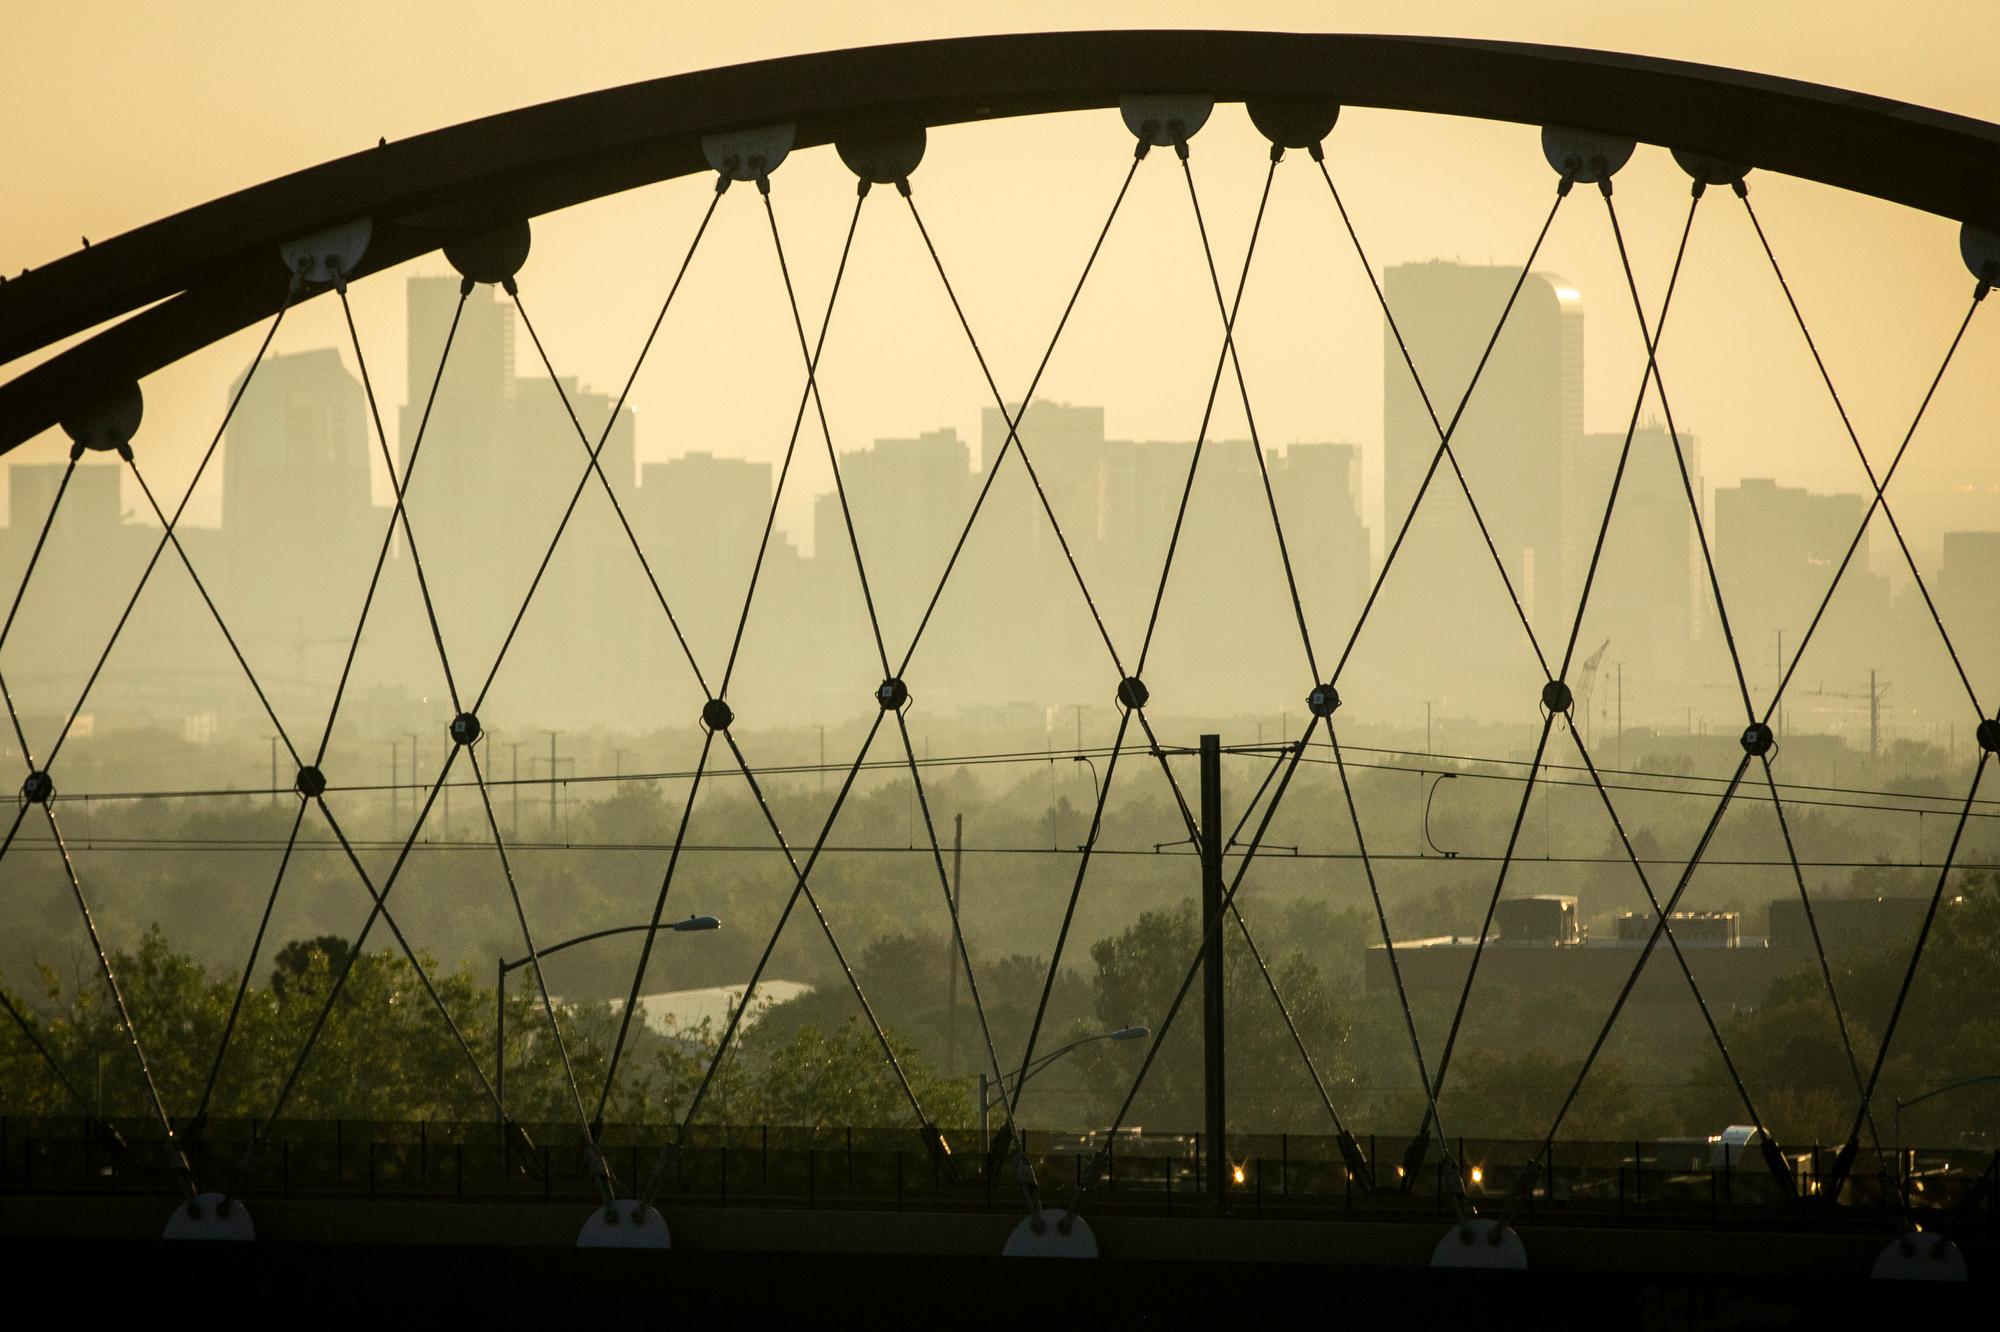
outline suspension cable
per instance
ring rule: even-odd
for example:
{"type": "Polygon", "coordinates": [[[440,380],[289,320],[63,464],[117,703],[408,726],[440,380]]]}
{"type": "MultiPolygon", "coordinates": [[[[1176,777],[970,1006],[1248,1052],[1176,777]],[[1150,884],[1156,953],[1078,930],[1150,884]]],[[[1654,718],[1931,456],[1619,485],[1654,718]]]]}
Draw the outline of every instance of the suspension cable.
{"type": "Polygon", "coordinates": [[[1868,1080],[1862,1091],[1854,1120],[1835,1162],[1831,1180],[1832,1193],[1836,1197],[1850,1170],[1857,1151],[1860,1133],[1867,1117],[1914,982],[1921,959],[1935,922],[1959,843],[1964,833],[1970,808],[1987,768],[1991,753],[1982,749],[1963,808],[1958,819],[1906,969],[1882,1036],[1868,1080]]]}
{"type": "Polygon", "coordinates": [[[911,640],[911,644],[895,674],[904,675],[950,577],[1008,453],[1019,446],[1019,425],[1042,379],[1133,180],[1140,159],[1134,157],[1053,332],[1044,349],[1018,411],[1009,409],[916,204],[906,182],[899,188],[996,406],[1007,427],[1005,439],[986,469],[986,477],[911,640]]]}
{"type": "MultiPolygon", "coordinates": [[[[1608,180],[1600,185],[1633,299],[1647,355],[1582,586],[1556,680],[1566,682],[1596,582],[1616,506],[1628,468],[1641,412],[1657,366],[1657,353],[1683,267],[1701,194],[1697,192],[1690,202],[1656,323],[1648,326],[1617,221],[1608,180]]],[[[1433,1094],[1440,1097],[1469,1003],[1469,999],[1523,828],[1558,710],[1548,707],[1519,803],[1470,963],[1438,1061],[1433,1094]]],[[[1575,735],[1572,697],[1561,710],[1575,735]]],[[[1591,774],[1594,782],[1599,779],[1593,767],[1591,774]]]]}
{"type": "Polygon", "coordinates": [[[1854,537],[1836,570],[1832,580],[1776,689],[1762,720],[1768,723],[1799,665],[1866,533],[1875,511],[1886,504],[1886,490],[1900,465],[1912,440],[1965,336],[1971,322],[1984,300],[1986,289],[1983,284],[1977,289],[1889,465],[1884,472],[1854,537]]]}
{"type": "MultiPolygon", "coordinates": [[[[1295,772],[1305,744],[1323,719],[1314,715],[1298,745],[1293,748],[1290,761],[1239,864],[1215,917],[1204,925],[1191,962],[1173,1000],[1152,1039],[1146,1055],[1107,1132],[1105,1146],[1100,1148],[1078,1181],[1074,1195],[1066,1211],[1072,1219],[1078,1214],[1085,1194],[1102,1174],[1111,1145],[1130,1111],[1169,1034],[1195,978],[1200,971],[1210,936],[1221,929],[1225,913],[1231,908],[1295,772]]],[[[1223,1143],[1210,1144],[1210,1151],[1223,1151],[1223,1143]]]]}
{"type": "Polygon", "coordinates": [[[192,1121],[194,1125],[202,1125],[242,1009],[286,872],[298,843],[307,807],[307,801],[301,796],[271,888],[266,900],[239,983],[234,996],[192,1121]]]}
{"type": "MultiPolygon", "coordinates": [[[[1331,675],[1336,684],[1353,652],[1387,576],[1402,547],[1418,509],[1440,465],[1449,451],[1449,444],[1476,389],[1557,214],[1570,189],[1571,176],[1565,175],[1493,330],[1487,342],[1448,425],[1441,428],[1439,444],[1370,589],[1368,597],[1331,675]]],[[[1363,268],[1421,394],[1423,390],[1405,342],[1343,202],[1321,155],[1314,155],[1363,268]]],[[[1540,649],[1530,629],[1529,639],[1539,659],[1540,649]]],[[[1503,562],[1498,568],[1504,582],[1508,582],[1503,562]]],[[[1514,596],[1508,581],[1509,596],[1514,596]]]]}
{"type": "MultiPolygon", "coordinates": [[[[461,743],[477,780],[482,805],[521,933],[543,1008],[584,1137],[594,1179],[604,1202],[609,1204],[614,1198],[613,1179],[584,1105],[582,1093],[542,967],[540,952],[535,943],[508,854],[482,773],[475,743],[461,743]]],[[[504,993],[497,997],[504,1004],[504,993]]]]}
{"type": "Polygon", "coordinates": [[[173,1168],[191,1199],[198,1191],[198,1184],[176,1134],[172,1118],[166,1109],[149,1061],[108,955],[62,834],[53,808],[45,804],[42,808],[59,851],[73,897],[89,937],[96,962],[135,1058],[173,1168]]]}
{"type": "Polygon", "coordinates": [[[1877,478],[1800,307],[1749,198],[1747,185],[1737,189],[1746,213],[1787,302],[1845,432],[1853,446],[1888,521],[1908,567],[1976,713],[1984,717],[1985,710],[1945,626],[1901,528],[1883,494],[1888,478],[1877,478]]]}
{"type": "Polygon", "coordinates": [[[1635,962],[1534,1155],[1524,1165],[1520,1176],[1511,1190],[1499,1224],[1505,1227],[1530,1191],[1544,1160],[1636,985],[1715,834],[1752,757],[1746,752],[1737,766],[1729,786],[1717,804],[1673,890],[1661,908],[1635,962]]]}
{"type": "MultiPolygon", "coordinates": [[[[464,711],[411,523],[406,502],[407,482],[400,488],[392,520],[400,524],[453,709],[455,715],[464,711]]],[[[385,467],[393,485],[397,473],[377,402],[343,279],[335,283],[385,467]]]]}
{"type": "Polygon", "coordinates": [[[473,284],[468,280],[461,284],[459,299],[448,328],[405,468],[400,474],[392,467],[388,473],[394,496],[394,508],[385,527],[372,572],[328,710],[327,720],[312,764],[316,768],[324,763],[352,671],[401,517],[407,493],[420,458],[445,371],[473,284]]]}
{"type": "Polygon", "coordinates": [[[695,802],[698,796],[716,732],[706,728],[695,774],[689,788],[647,929],[644,934],[639,957],[607,1063],[604,1081],[591,1122],[593,1137],[602,1123],[631,1024],[633,1013],[639,1007],[640,994],[669,893],[679,864],[695,802]]]}

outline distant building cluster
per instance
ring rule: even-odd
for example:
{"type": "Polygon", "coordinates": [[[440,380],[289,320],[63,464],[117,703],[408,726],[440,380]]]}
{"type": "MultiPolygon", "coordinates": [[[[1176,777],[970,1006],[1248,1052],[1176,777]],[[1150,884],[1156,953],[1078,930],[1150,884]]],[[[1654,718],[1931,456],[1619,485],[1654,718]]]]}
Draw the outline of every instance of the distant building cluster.
{"type": "MultiPolygon", "coordinates": [[[[1464,669],[1468,644],[1524,654],[1521,615],[1559,661],[1585,580],[1596,579],[1576,658],[1593,672],[1605,647],[1653,709],[1723,650],[1688,497],[1705,517],[1739,649],[1769,675],[1809,623],[1866,510],[1861,495],[1820,495],[1755,478],[1708,492],[1697,438],[1642,419],[1633,433],[1609,540],[1598,535],[1627,436],[1583,429],[1584,302],[1561,278],[1531,273],[1497,343],[1486,339],[1519,274],[1504,268],[1436,261],[1390,267],[1384,285],[1425,390],[1411,378],[1395,333],[1385,328],[1380,511],[1365,514],[1361,448],[1349,442],[1210,440],[1178,526],[1194,442],[1118,439],[1100,407],[1035,401],[1010,442],[1007,416],[987,407],[975,442],[946,427],[841,453],[842,490],[815,497],[809,554],[772,521],[775,466],[698,446],[641,465],[637,419],[605,394],[520,371],[513,311],[482,287],[461,305],[457,278],[412,278],[408,285],[408,398],[392,422],[421,569],[455,668],[476,688],[499,652],[548,724],[654,725],[677,718],[694,687],[658,603],[664,598],[714,691],[727,674],[739,714],[770,724],[864,713],[873,684],[923,637],[907,674],[928,707],[1111,705],[1118,675],[1144,667],[1148,687],[1168,711],[1237,716],[1299,702],[1311,680],[1296,624],[1312,628],[1322,676],[1338,657],[1386,554],[1400,565],[1373,614],[1352,678],[1391,682],[1399,699],[1441,699],[1461,715],[1519,715],[1497,672],[1464,669]],[[598,466],[649,562],[650,584],[598,482],[576,487],[599,440],[598,466]],[[1437,465],[1438,441],[1483,359],[1478,388],[1453,431],[1454,459],[1437,465]],[[576,496],[561,547],[544,570],[542,556],[576,496]],[[847,528],[850,514],[868,579],[864,594],[847,528]],[[1511,609],[1493,567],[1496,554],[1521,608],[1511,609]],[[1427,485],[1420,516],[1403,539],[1404,515],[1427,485]],[[1169,547],[1176,555],[1164,598],[1158,580],[1169,547]],[[1452,463],[1480,504],[1481,532],[1452,463]],[[514,623],[527,587],[539,579],[533,606],[514,623]],[[977,501],[982,515],[961,547],[965,518],[977,501]],[[447,335],[453,352],[431,390],[447,335]]],[[[388,530],[390,512],[371,491],[380,460],[361,385],[332,348],[270,357],[255,373],[223,441],[219,527],[183,527],[182,542],[246,648],[281,693],[336,673],[388,530]]],[[[144,708],[193,713],[216,676],[234,671],[180,571],[164,569],[138,625],[161,647],[117,696],[144,708]]],[[[66,577],[137,575],[158,536],[152,514],[124,509],[115,465],[78,466],[45,558],[66,577]]],[[[423,698],[442,688],[405,533],[390,539],[369,641],[423,698]]],[[[1861,543],[1824,650],[1848,687],[1880,657],[1878,626],[1900,613],[1861,543]]],[[[37,660],[9,677],[32,706],[57,708],[111,628],[90,615],[43,614],[37,660]]],[[[1970,614],[2000,576],[2000,532],[1947,532],[1936,594],[1989,652],[1996,634],[1970,614]]],[[[0,569],[19,572],[39,534],[64,465],[14,464],[0,569]]],[[[1692,698],[1688,710],[1729,714],[1727,698],[1692,698]]]]}

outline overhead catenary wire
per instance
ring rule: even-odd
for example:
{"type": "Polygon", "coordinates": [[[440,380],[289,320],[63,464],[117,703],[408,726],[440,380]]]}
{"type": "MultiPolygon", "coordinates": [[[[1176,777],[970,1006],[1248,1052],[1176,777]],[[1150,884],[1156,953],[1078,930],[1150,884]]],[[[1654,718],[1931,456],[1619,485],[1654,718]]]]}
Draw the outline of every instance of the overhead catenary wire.
{"type": "MultiPolygon", "coordinates": [[[[1418,774],[1445,772],[1474,781],[1521,782],[1525,777],[1506,771],[1482,771],[1478,768],[1524,769],[1585,774],[1579,781],[1538,778],[1542,785],[1585,787],[1591,785],[1582,765],[1484,755],[1343,744],[1350,769],[1418,774]],[[1409,762],[1364,762],[1351,757],[1357,753],[1408,757],[1409,762]]],[[[1780,790],[1871,797],[1898,804],[1786,796],[1796,806],[1892,814],[1957,813],[1959,797],[1883,789],[1780,781],[1780,790]]],[[[290,793],[290,787],[239,786],[165,790],[57,791],[52,799],[59,803],[101,804],[203,799],[248,800],[290,793]]],[[[1113,753],[1112,745],[919,757],[925,769],[1047,764],[1079,757],[1106,758],[1113,753]]],[[[1726,785],[1727,778],[1663,770],[1602,767],[1600,773],[1655,780],[1610,782],[1609,789],[1656,795],[1701,797],[1714,794],[1695,788],[1726,785]]],[[[562,787],[683,782],[696,776],[695,768],[570,774],[553,779],[562,787]]],[[[846,771],[846,763],[753,764],[752,771],[761,779],[783,776],[805,777],[846,771]]],[[[328,794],[395,794],[428,790],[428,782],[328,783],[328,794]]],[[[547,787],[551,778],[488,778],[491,788],[547,787]]],[[[2000,818],[2000,799],[1975,800],[1972,818],[2000,818]]],[[[904,763],[897,759],[865,762],[862,772],[883,772],[900,769],[904,763]]],[[[1126,746],[1126,753],[1151,753],[1152,745],[1126,746]]],[[[1306,758],[1308,764],[1332,767],[1332,758],[1306,758]]],[[[446,782],[446,787],[472,787],[473,782],[446,782]]],[[[1740,794],[1740,800],[1763,799],[1740,794]]]]}

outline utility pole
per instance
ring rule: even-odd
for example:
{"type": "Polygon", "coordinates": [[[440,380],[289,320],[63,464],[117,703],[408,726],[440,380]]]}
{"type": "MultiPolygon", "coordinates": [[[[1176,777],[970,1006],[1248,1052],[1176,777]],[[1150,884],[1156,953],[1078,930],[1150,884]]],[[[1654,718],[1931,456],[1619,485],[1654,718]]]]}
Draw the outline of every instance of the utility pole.
{"type": "Polygon", "coordinates": [[[522,742],[509,742],[512,758],[512,803],[510,836],[517,841],[519,837],[520,788],[519,762],[519,752],[522,742]]]}
{"type": "Polygon", "coordinates": [[[420,779],[418,775],[419,737],[417,733],[407,733],[411,743],[411,760],[409,768],[411,795],[411,812],[413,824],[418,811],[422,806],[417,794],[417,789],[420,779]]]}
{"type": "Polygon", "coordinates": [[[954,832],[951,893],[954,937],[948,950],[948,987],[946,1077],[956,1076],[959,1067],[957,1035],[958,979],[960,960],[957,943],[962,934],[961,912],[962,908],[962,847],[963,813],[954,815],[954,832]]]}
{"type": "Polygon", "coordinates": [[[270,780],[271,802],[274,806],[278,801],[277,756],[277,737],[273,736],[270,739],[270,780]]]}
{"type": "Polygon", "coordinates": [[[398,785],[399,775],[398,758],[399,742],[391,740],[391,768],[389,779],[390,822],[392,827],[399,822],[399,808],[398,785]]]}
{"type": "Polygon", "coordinates": [[[1871,668],[1870,675],[1869,703],[1870,745],[1871,766],[1879,760],[1879,694],[1877,686],[1877,670],[1871,668]]]}
{"type": "MultiPolygon", "coordinates": [[[[1775,629],[1776,643],[1776,669],[1774,689],[1781,687],[1784,680],[1783,632],[1781,627],[1775,629]]],[[[1782,735],[1786,734],[1786,719],[1781,695],[1774,695],[1777,708],[1776,716],[1778,733],[1782,735]]]]}
{"type": "Polygon", "coordinates": [[[1222,904],[1223,892],[1222,810],[1219,735],[1205,733],[1199,740],[1200,815],[1202,882],[1204,1057],[1206,1164],[1206,1187],[1212,1209],[1220,1212],[1226,1205],[1226,1122],[1222,904]]]}
{"type": "Polygon", "coordinates": [[[1624,766],[1623,751],[1624,725],[1623,720],[1623,664],[1621,659],[1616,665],[1616,704],[1617,742],[1615,748],[1617,765],[1621,770],[1624,766]]]}
{"type": "Polygon", "coordinates": [[[560,733],[554,730],[548,732],[550,749],[549,758],[550,767],[549,788],[549,824],[551,840],[556,839],[558,823],[557,803],[558,799],[557,772],[557,739],[560,733]]]}
{"type": "Polygon", "coordinates": [[[1426,717],[1426,751],[1427,756],[1434,754],[1432,739],[1432,702],[1427,699],[1425,703],[1426,717]]]}

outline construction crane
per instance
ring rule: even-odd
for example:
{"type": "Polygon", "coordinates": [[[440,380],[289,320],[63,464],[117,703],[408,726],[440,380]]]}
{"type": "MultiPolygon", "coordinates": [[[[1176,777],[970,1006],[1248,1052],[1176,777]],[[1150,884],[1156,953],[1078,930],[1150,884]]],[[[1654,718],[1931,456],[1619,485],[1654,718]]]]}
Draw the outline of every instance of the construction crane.
{"type": "Polygon", "coordinates": [[[1586,724],[1588,734],[1589,704],[1595,679],[1610,640],[1606,638],[1582,663],[1578,681],[1573,690],[1574,715],[1584,717],[1586,724]]]}

